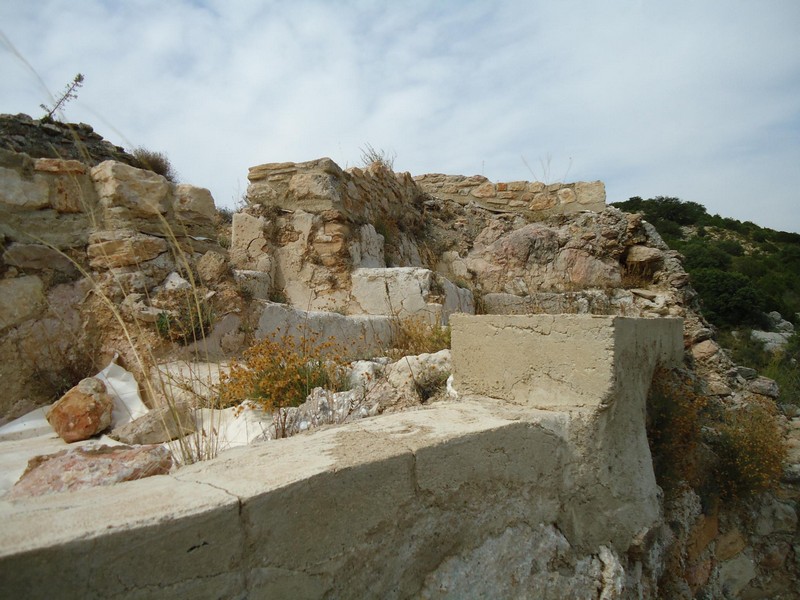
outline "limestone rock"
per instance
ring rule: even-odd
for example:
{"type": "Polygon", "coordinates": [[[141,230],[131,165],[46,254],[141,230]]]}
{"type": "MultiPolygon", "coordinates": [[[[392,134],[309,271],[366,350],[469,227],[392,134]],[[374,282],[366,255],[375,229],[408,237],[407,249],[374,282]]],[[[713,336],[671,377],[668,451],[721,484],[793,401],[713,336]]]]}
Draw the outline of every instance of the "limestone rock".
{"type": "Polygon", "coordinates": [[[708,339],[697,344],[692,347],[692,354],[696,360],[702,360],[710,358],[719,352],[719,346],[712,340],[708,339]]]}
{"type": "Polygon", "coordinates": [[[45,178],[39,176],[26,178],[16,170],[0,167],[0,203],[27,210],[38,210],[49,206],[49,186],[45,178]]]}
{"type": "Polygon", "coordinates": [[[111,397],[107,394],[105,384],[93,376],[82,380],[53,405],[47,415],[47,420],[53,427],[58,435],[68,443],[87,439],[108,428],[111,423],[113,404],[111,397]]]}
{"type": "Polygon", "coordinates": [[[0,331],[17,325],[40,314],[45,309],[45,301],[42,282],[40,278],[35,276],[25,276],[0,280],[0,331]]]}
{"type": "Polygon", "coordinates": [[[262,217],[255,217],[246,213],[236,213],[233,217],[231,233],[231,242],[230,255],[232,266],[247,270],[257,270],[271,273],[272,267],[272,261],[269,255],[269,244],[265,234],[266,220],[262,217]]]}
{"type": "Polygon", "coordinates": [[[186,184],[180,184],[175,187],[175,192],[174,209],[177,220],[181,223],[187,225],[208,225],[212,224],[216,214],[215,204],[212,195],[208,189],[186,184]]]}
{"type": "Polygon", "coordinates": [[[780,390],[778,385],[774,380],[761,376],[760,376],[747,383],[747,389],[754,393],[774,398],[778,398],[780,394],[780,390]]]}
{"type": "Polygon", "coordinates": [[[30,460],[27,469],[20,479],[6,496],[10,500],[106,485],[168,473],[172,466],[172,459],[168,450],[161,446],[101,446],[97,447],[82,447],[64,450],[55,454],[36,457],[30,460]]]}
{"type": "Polygon", "coordinates": [[[272,285],[272,278],[269,272],[261,272],[263,271],[235,269],[233,273],[234,279],[238,284],[240,291],[254,299],[265,300],[269,300],[271,295],[272,285]]]}
{"type": "Polygon", "coordinates": [[[226,257],[220,252],[211,250],[204,254],[197,263],[196,268],[201,281],[207,285],[218,283],[224,277],[228,270],[228,263],[226,257]]]}
{"type": "Polygon", "coordinates": [[[128,209],[130,215],[135,217],[156,218],[166,214],[169,206],[170,184],[165,178],[149,170],[139,169],[120,162],[106,161],[91,169],[91,175],[94,181],[96,191],[101,203],[104,208],[117,207],[128,209]]]}
{"type": "Polygon", "coordinates": [[[163,282],[162,287],[165,291],[184,290],[190,290],[192,287],[190,283],[179,274],[176,272],[171,272],[163,282]]]}
{"type": "Polygon", "coordinates": [[[128,423],[112,430],[109,436],[123,443],[141,445],[158,444],[176,439],[197,431],[193,408],[188,403],[178,403],[171,406],[159,407],[128,423]]]}
{"type": "Polygon", "coordinates": [[[90,236],[90,244],[87,250],[91,266],[109,268],[127,266],[139,266],[144,262],[155,258],[168,250],[168,243],[162,238],[126,230],[96,232],[90,236]]]}
{"type": "Polygon", "coordinates": [[[751,333],[751,339],[761,343],[765,351],[770,352],[774,352],[780,350],[786,346],[791,333],[783,332],[769,332],[757,330],[753,330],[751,333]]]}
{"type": "Polygon", "coordinates": [[[26,270],[32,269],[37,270],[50,269],[66,273],[77,273],[76,267],[68,258],[49,246],[40,244],[12,243],[3,254],[4,263],[26,270]]]}
{"type": "Polygon", "coordinates": [[[627,264],[632,265],[638,265],[651,264],[663,260],[663,253],[662,251],[652,247],[639,245],[633,245],[628,250],[626,260],[627,264]]]}

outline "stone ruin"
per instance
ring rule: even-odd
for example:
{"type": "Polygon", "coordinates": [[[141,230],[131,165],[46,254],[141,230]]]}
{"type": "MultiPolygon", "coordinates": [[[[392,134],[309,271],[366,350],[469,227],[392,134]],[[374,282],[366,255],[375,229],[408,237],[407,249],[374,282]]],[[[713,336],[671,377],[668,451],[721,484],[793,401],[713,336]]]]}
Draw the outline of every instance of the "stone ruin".
{"type": "MultiPolygon", "coordinates": [[[[397,174],[378,164],[344,171],[329,159],[251,167],[246,202],[227,225],[218,215],[210,192],[114,160],[82,162],[0,150],[0,374],[6,386],[0,412],[7,421],[52,400],[53,383],[66,377],[87,378],[115,356],[137,379],[157,431],[168,395],[188,392],[188,401],[211,390],[227,360],[270,334],[311,328],[323,340],[346,340],[351,359],[373,356],[392,346],[399,318],[452,326],[452,350],[389,363],[361,361],[358,368],[381,381],[356,395],[316,395],[292,414],[291,432],[321,429],[277,442],[231,449],[215,459],[128,483],[55,494],[0,498],[6,528],[0,552],[0,587],[30,597],[47,597],[55,587],[74,597],[284,597],[561,597],[650,598],[662,593],[669,553],[680,552],[682,566],[668,585],[688,597],[701,590],[758,598],[758,589],[790,598],[797,578],[791,543],[797,543],[797,518],[791,499],[770,497],[757,507],[758,526],[750,533],[729,513],[708,511],[692,492],[666,507],[655,482],[644,428],[646,392],[654,369],[692,360],[709,394],[727,402],[744,402],[748,395],[778,395],[768,381],[736,368],[713,340],[679,260],[642,218],[605,207],[603,183],[490,182],[480,177],[397,174]],[[187,285],[194,287],[215,315],[199,340],[178,345],[157,333],[159,316],[176,308],[171,295],[187,285]],[[451,392],[428,402],[411,384],[421,368],[452,375],[451,392]],[[156,372],[191,383],[192,390],[143,385],[156,372]],[[110,301],[134,334],[128,337],[105,305],[110,301]],[[137,363],[140,350],[147,349],[156,364],[137,363]],[[207,378],[184,376],[202,369],[207,378]]],[[[156,473],[170,471],[162,452],[151,456],[156,473]]],[[[133,444],[157,442],[140,428],[130,439],[133,444]]]]}

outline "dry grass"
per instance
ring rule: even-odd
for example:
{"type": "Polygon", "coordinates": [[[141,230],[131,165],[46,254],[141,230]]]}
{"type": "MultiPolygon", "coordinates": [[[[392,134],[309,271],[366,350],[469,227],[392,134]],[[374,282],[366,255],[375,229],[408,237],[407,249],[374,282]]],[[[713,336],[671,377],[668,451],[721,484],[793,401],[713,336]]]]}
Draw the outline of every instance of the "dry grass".
{"type": "Polygon", "coordinates": [[[776,421],[776,409],[773,403],[765,400],[755,401],[739,409],[727,412],[719,429],[719,436],[714,446],[720,459],[716,471],[717,484],[723,496],[731,498],[740,498],[774,488],[778,485],[782,474],[782,467],[787,455],[787,447],[781,431],[776,421]]]}
{"type": "Polygon", "coordinates": [[[245,351],[241,361],[233,361],[229,373],[223,375],[220,388],[220,402],[222,406],[240,406],[246,399],[255,402],[265,411],[276,413],[276,430],[280,437],[285,437],[288,413],[287,408],[299,406],[306,400],[313,389],[319,387],[334,391],[347,389],[345,363],[334,341],[320,342],[316,334],[304,332],[299,338],[275,333],[258,342],[245,351]]]}

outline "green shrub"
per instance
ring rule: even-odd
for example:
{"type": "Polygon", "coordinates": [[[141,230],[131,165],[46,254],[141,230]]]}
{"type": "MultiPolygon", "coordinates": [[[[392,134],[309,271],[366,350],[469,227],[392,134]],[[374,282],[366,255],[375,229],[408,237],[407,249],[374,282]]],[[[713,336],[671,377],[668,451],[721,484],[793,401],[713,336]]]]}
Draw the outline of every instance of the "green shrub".
{"type": "Polygon", "coordinates": [[[703,314],[713,323],[720,326],[739,326],[744,325],[763,326],[765,318],[763,314],[764,302],[762,294],[752,286],[749,279],[743,275],[714,268],[702,268],[691,272],[691,281],[701,298],[702,302],[703,314]]]}

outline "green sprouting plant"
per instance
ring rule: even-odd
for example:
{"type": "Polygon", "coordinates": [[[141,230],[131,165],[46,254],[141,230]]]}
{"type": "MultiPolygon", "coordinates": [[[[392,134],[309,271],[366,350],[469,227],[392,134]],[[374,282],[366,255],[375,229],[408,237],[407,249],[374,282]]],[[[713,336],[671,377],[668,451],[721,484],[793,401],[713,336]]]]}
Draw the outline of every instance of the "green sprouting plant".
{"type": "Polygon", "coordinates": [[[63,108],[64,105],[71,100],[77,98],[77,89],[82,86],[85,77],[79,72],[74,78],[71,83],[67,85],[63,94],[54,104],[52,108],[49,107],[45,104],[40,104],[40,108],[46,112],[42,119],[46,121],[52,120],[54,114],[63,108]]]}

